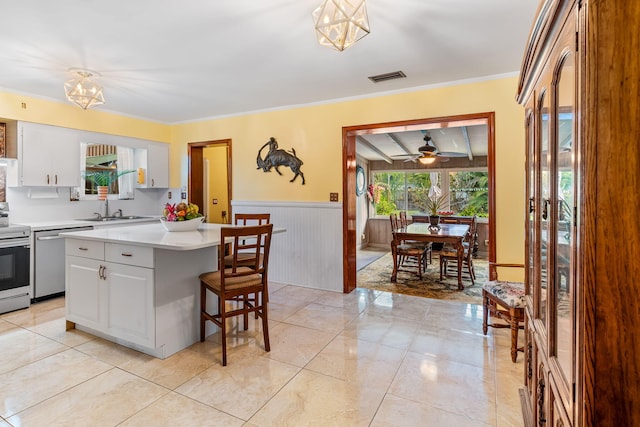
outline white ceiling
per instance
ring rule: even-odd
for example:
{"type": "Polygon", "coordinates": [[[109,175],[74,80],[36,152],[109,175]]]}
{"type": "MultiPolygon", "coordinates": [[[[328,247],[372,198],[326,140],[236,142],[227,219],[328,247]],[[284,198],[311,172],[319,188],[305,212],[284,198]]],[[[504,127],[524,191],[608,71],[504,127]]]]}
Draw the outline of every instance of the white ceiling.
{"type": "Polygon", "coordinates": [[[527,37],[538,4],[538,0],[366,0],[371,33],[343,53],[321,46],[316,41],[311,14],[321,0],[61,0],[0,0],[0,90],[66,102],[62,84],[71,78],[70,68],[86,68],[100,73],[106,101],[99,109],[165,123],[174,123],[373,94],[516,72],[519,68],[527,37]],[[407,78],[375,84],[366,77],[402,69],[407,78]]]}
{"type": "Polygon", "coordinates": [[[428,144],[436,148],[437,156],[445,159],[453,157],[463,157],[473,160],[477,157],[484,157],[488,155],[488,125],[472,125],[470,126],[446,127],[420,131],[407,131],[395,133],[384,133],[360,135],[356,137],[356,149],[358,156],[370,160],[379,160],[388,162],[397,161],[408,161],[417,159],[421,154],[419,147],[426,145],[425,137],[428,135],[431,139],[428,144]]]}

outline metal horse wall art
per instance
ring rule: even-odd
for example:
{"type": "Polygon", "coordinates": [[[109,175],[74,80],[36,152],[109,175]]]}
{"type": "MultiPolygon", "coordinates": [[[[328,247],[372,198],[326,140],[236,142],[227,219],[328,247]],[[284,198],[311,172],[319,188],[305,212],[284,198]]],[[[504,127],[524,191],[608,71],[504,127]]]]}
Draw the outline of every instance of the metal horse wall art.
{"type": "Polygon", "coordinates": [[[268,142],[263,145],[260,149],[257,156],[257,169],[261,169],[265,172],[270,172],[273,167],[279,175],[283,174],[278,170],[279,166],[285,166],[290,168],[295,175],[289,182],[294,182],[297,177],[300,176],[302,180],[302,185],[305,184],[304,174],[301,172],[300,168],[303,163],[296,155],[295,150],[292,148],[290,152],[278,148],[278,144],[275,138],[271,137],[268,142]],[[268,146],[269,150],[264,158],[262,158],[262,151],[268,146]]]}

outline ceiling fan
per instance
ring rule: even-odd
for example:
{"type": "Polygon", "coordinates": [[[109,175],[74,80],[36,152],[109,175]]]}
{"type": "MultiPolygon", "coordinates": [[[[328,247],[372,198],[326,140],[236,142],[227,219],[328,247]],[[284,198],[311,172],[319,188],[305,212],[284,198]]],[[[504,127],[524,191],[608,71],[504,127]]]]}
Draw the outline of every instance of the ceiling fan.
{"type": "Polygon", "coordinates": [[[419,161],[424,164],[430,164],[436,161],[443,162],[449,161],[448,156],[442,155],[437,148],[431,141],[431,137],[425,132],[425,137],[422,139],[425,141],[425,145],[418,147],[418,153],[395,156],[391,157],[398,158],[405,158],[404,162],[410,161],[415,163],[419,161]]]}

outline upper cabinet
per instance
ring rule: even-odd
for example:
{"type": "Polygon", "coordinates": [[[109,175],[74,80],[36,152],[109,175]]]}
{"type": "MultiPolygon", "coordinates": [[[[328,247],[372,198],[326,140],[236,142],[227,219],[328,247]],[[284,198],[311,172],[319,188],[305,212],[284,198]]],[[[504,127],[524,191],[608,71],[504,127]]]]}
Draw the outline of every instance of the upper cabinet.
{"type": "Polygon", "coordinates": [[[80,150],[78,132],[72,129],[31,123],[19,122],[18,127],[18,186],[63,187],[71,187],[78,186],[80,181],[80,169],[79,164],[80,150]]]}
{"type": "Polygon", "coordinates": [[[91,187],[87,178],[101,169],[114,168],[113,177],[118,177],[110,194],[118,194],[118,198],[133,199],[134,188],[169,188],[169,144],[115,135],[26,122],[12,121],[3,126],[6,156],[17,157],[17,161],[11,161],[7,182],[9,187],[80,187],[83,198],[91,198],[91,187]]]}
{"type": "Polygon", "coordinates": [[[149,144],[146,149],[140,149],[136,150],[136,163],[139,167],[137,185],[138,188],[169,188],[169,148],[168,144],[159,144],[149,144]]]}

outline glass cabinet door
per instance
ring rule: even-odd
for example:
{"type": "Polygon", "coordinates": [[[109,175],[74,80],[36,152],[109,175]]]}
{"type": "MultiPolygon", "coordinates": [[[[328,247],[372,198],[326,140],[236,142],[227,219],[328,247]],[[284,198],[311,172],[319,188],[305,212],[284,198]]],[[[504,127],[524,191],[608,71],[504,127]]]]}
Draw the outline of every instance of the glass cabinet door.
{"type": "Polygon", "coordinates": [[[537,170],[536,149],[537,145],[535,142],[535,124],[532,109],[527,111],[526,122],[526,135],[527,141],[526,170],[528,171],[526,187],[527,188],[528,210],[526,228],[527,247],[526,248],[526,278],[527,294],[530,295],[535,286],[536,268],[536,263],[535,259],[536,251],[536,213],[538,209],[535,204],[537,187],[536,182],[537,170]]]}
{"type": "Polygon", "coordinates": [[[539,114],[540,138],[540,153],[539,157],[540,163],[540,210],[537,215],[539,219],[540,229],[540,244],[539,248],[540,254],[540,266],[539,279],[540,287],[538,288],[537,305],[538,309],[536,315],[541,320],[546,332],[548,331],[547,296],[548,281],[549,247],[550,237],[549,233],[550,213],[551,208],[550,165],[549,151],[550,139],[550,98],[547,93],[543,91],[540,100],[538,114],[539,114]]]}
{"type": "Polygon", "coordinates": [[[575,235],[574,211],[576,207],[575,187],[576,188],[574,149],[575,115],[575,55],[571,51],[561,58],[562,66],[558,68],[558,74],[555,90],[555,140],[554,148],[556,172],[555,177],[556,200],[553,231],[555,230],[553,295],[554,335],[552,343],[555,343],[550,353],[557,358],[558,364],[567,382],[570,383],[573,377],[574,330],[573,301],[575,297],[574,281],[575,259],[573,252],[575,235]]]}

